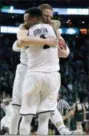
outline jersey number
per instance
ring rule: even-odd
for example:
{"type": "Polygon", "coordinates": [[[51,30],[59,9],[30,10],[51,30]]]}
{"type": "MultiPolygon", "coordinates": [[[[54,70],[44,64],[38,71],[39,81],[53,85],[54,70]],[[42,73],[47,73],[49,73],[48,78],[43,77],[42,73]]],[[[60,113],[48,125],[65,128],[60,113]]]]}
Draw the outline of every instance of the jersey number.
{"type": "MultiPolygon", "coordinates": [[[[45,45],[44,44],[43,49],[47,49],[51,47],[49,45],[45,45]]],[[[42,35],[39,37],[45,39],[47,38],[43,35],[42,35]]]]}

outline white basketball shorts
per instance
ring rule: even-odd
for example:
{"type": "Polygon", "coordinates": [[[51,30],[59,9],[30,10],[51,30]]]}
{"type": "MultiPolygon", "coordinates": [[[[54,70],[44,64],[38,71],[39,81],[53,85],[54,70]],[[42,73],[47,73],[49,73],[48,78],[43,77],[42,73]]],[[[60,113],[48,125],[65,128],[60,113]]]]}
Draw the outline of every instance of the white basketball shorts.
{"type": "Polygon", "coordinates": [[[60,75],[58,72],[48,72],[50,73],[42,72],[27,72],[27,74],[26,74],[22,89],[22,102],[20,112],[21,115],[34,115],[38,113],[38,114],[41,113],[54,111],[55,107],[56,109],[57,103],[57,97],[61,82],[60,75]]]}

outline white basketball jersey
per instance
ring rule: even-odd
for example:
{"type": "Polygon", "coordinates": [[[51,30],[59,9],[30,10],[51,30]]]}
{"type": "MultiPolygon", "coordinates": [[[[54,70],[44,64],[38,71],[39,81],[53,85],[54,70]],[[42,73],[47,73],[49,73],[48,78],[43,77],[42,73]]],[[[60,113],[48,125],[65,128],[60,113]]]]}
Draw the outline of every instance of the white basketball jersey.
{"type": "MultiPolygon", "coordinates": [[[[38,71],[47,72],[58,71],[59,69],[59,60],[57,52],[58,52],[58,46],[51,47],[47,45],[41,46],[35,45],[37,46],[33,45],[30,45],[26,50],[28,57],[28,67],[29,71],[38,71]]],[[[29,29],[29,36],[32,36],[44,38],[52,37],[52,36],[56,38],[56,35],[54,30],[50,25],[46,24],[38,24],[36,25],[35,25],[29,29]]]]}
{"type": "Polygon", "coordinates": [[[21,48],[20,57],[20,62],[25,65],[27,65],[28,60],[28,56],[26,52],[25,48],[21,48]]]}

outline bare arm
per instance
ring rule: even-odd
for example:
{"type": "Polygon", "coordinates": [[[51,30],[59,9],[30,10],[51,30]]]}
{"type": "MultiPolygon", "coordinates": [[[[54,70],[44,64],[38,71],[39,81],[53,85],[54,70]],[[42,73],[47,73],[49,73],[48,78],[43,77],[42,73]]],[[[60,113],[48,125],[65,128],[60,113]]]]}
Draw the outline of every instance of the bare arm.
{"type": "Polygon", "coordinates": [[[65,48],[61,47],[63,48],[58,47],[58,57],[61,58],[67,58],[69,56],[70,52],[70,51],[67,45],[66,46],[66,51],[65,48]]]}
{"type": "MultiPolygon", "coordinates": [[[[61,49],[59,46],[58,53],[59,58],[67,58],[69,56],[70,52],[70,50],[68,46],[67,45],[66,43],[66,48],[62,47],[61,49]]],[[[58,30],[55,32],[57,32],[57,36],[59,40],[62,39],[63,39],[58,30]]]]}
{"type": "Polygon", "coordinates": [[[19,41],[18,47],[23,47],[28,45],[28,46],[32,44],[33,46],[33,44],[36,45],[41,45],[42,46],[46,44],[50,46],[54,46],[58,43],[56,39],[52,37],[51,38],[47,38],[45,39],[33,36],[27,36],[28,30],[25,29],[24,25],[21,25],[19,28],[17,35],[18,43],[19,41]]]}
{"type": "MultiPolygon", "coordinates": [[[[67,45],[66,43],[66,49],[62,47],[61,49],[59,46],[58,51],[58,57],[61,58],[67,58],[69,56],[70,52],[70,50],[68,46],[67,45]]],[[[51,20],[50,25],[55,29],[57,36],[59,40],[62,39],[63,39],[61,35],[58,30],[61,25],[61,22],[58,20],[51,20]]]]}

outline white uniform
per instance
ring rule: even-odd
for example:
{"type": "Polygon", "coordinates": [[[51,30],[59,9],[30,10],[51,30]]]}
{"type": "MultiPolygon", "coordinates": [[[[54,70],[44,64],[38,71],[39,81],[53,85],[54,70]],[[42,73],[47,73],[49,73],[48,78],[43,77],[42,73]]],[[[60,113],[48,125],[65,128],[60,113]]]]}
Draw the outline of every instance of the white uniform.
{"type": "Polygon", "coordinates": [[[15,77],[13,87],[12,101],[12,105],[19,106],[21,106],[21,94],[22,86],[25,75],[27,71],[27,63],[28,59],[27,58],[27,54],[24,48],[21,48],[21,49],[16,46],[16,43],[14,43],[13,48],[14,51],[20,51],[20,64],[17,65],[15,77]]]}
{"type": "MultiPolygon", "coordinates": [[[[60,74],[56,71],[59,71],[59,61],[57,52],[58,46],[52,47],[48,47],[47,45],[43,46],[38,46],[30,45],[26,50],[26,51],[28,55],[28,67],[27,74],[26,74],[22,89],[22,103],[20,111],[20,114],[25,115],[30,114],[34,115],[34,114],[43,112],[54,111],[56,104],[58,91],[60,87],[60,74]]],[[[56,35],[53,29],[50,25],[46,24],[39,24],[34,26],[29,29],[29,35],[33,36],[42,37],[49,37],[51,36],[56,37],[56,35]]]]}

